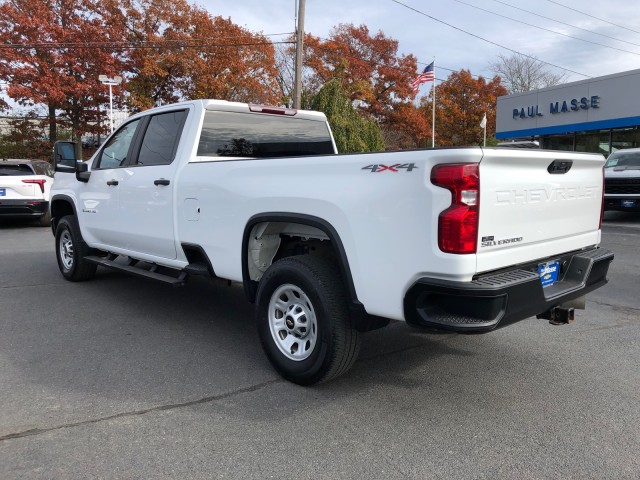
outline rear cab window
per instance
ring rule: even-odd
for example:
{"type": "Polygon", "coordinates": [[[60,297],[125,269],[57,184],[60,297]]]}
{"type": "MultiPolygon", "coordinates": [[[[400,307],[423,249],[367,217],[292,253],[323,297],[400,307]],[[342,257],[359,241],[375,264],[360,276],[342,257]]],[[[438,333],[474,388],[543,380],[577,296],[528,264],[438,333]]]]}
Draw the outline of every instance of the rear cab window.
{"type": "Polygon", "coordinates": [[[172,163],[174,159],[183,127],[187,116],[188,110],[179,110],[154,115],[150,117],[141,145],[137,160],[137,164],[141,166],[164,165],[168,165],[172,163]]]}
{"type": "Polygon", "coordinates": [[[249,113],[206,111],[197,152],[198,157],[212,157],[217,160],[224,160],[234,158],[260,158],[335,154],[329,130],[325,122],[283,116],[249,113]]]}

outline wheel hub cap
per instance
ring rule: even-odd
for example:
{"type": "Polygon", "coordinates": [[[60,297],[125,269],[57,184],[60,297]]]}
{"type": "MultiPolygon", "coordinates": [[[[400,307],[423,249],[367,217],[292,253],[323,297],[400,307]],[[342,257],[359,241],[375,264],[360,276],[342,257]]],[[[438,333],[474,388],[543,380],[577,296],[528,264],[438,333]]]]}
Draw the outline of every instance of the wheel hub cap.
{"type": "Polygon", "coordinates": [[[291,360],[300,361],[309,357],[317,344],[317,323],[313,306],[307,296],[299,287],[287,283],[277,288],[272,295],[269,304],[268,318],[270,330],[275,344],[284,355],[291,360]]]}
{"type": "Polygon", "coordinates": [[[73,241],[68,231],[64,231],[60,238],[60,244],[59,248],[60,252],[60,258],[64,268],[68,270],[72,267],[73,263],[73,256],[74,252],[73,245],[73,241]]]}

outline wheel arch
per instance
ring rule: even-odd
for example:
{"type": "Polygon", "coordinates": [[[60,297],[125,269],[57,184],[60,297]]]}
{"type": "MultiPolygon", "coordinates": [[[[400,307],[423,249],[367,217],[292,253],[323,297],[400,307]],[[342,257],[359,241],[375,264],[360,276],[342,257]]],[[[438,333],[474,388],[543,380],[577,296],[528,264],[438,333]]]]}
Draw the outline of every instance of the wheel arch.
{"type": "Polygon", "coordinates": [[[304,214],[281,212],[260,213],[251,217],[245,226],[242,244],[242,274],[245,293],[250,302],[255,303],[258,281],[252,280],[249,270],[249,244],[251,232],[257,225],[265,223],[288,223],[311,227],[324,233],[329,240],[338,260],[339,268],[346,285],[349,297],[353,305],[358,307],[358,311],[364,307],[358,300],[347,255],[341,239],[336,229],[327,221],[319,217],[304,214]]]}
{"type": "Polygon", "coordinates": [[[62,194],[56,194],[50,200],[50,207],[52,220],[51,222],[51,226],[54,236],[59,220],[66,215],[77,215],[77,212],[74,201],[70,196],[62,194]]]}

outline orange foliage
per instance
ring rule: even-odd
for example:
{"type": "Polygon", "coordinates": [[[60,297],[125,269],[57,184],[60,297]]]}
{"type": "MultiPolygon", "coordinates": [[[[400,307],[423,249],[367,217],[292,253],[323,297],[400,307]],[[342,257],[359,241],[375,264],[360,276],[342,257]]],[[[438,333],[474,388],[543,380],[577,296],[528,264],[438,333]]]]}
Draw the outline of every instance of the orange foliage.
{"type": "Polygon", "coordinates": [[[98,74],[114,75],[119,69],[119,59],[114,50],[96,47],[95,42],[103,42],[117,39],[117,34],[108,21],[110,0],[69,0],[62,2],[51,0],[15,0],[0,4],[0,44],[12,44],[11,48],[4,46],[0,58],[0,78],[8,82],[7,94],[21,105],[45,104],[49,109],[50,133],[51,140],[56,140],[56,111],[63,111],[76,136],[91,129],[96,119],[96,107],[100,100],[104,100],[105,89],[98,80],[98,74]],[[60,48],[52,44],[63,44],[60,48]]]}
{"type": "Polygon", "coordinates": [[[363,102],[362,109],[378,120],[382,120],[388,116],[395,104],[415,98],[410,86],[410,81],[416,74],[416,58],[412,55],[398,55],[398,42],[385,36],[381,31],[372,36],[365,25],[340,24],[333,29],[328,39],[324,40],[310,35],[305,35],[305,64],[313,72],[308,83],[311,88],[316,91],[323,85],[333,78],[341,77],[347,87],[352,100],[359,100],[363,102]]]}
{"type": "MultiPolygon", "coordinates": [[[[495,136],[495,112],[498,96],[507,95],[507,90],[502,86],[500,77],[495,77],[489,81],[482,77],[474,78],[469,71],[464,69],[458,72],[451,73],[447,80],[436,86],[436,146],[459,146],[482,145],[483,141],[483,129],[479,126],[485,112],[487,116],[487,138],[495,136]]],[[[424,96],[421,108],[425,116],[431,116],[431,102],[424,96]]]]}
{"type": "Polygon", "coordinates": [[[184,0],[125,0],[128,36],[134,45],[150,47],[134,49],[130,52],[129,64],[132,77],[129,83],[130,101],[134,109],[145,109],[157,104],[170,103],[183,99],[212,98],[246,102],[275,103],[278,98],[275,79],[277,75],[273,45],[264,36],[253,33],[235,24],[231,20],[212,16],[206,10],[189,4],[184,0]]]}

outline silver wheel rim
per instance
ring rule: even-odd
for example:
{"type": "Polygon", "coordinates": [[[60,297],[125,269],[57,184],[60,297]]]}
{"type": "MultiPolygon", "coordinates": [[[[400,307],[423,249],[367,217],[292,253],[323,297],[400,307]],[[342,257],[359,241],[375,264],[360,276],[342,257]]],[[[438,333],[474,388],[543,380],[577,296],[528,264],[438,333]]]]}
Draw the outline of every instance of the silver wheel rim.
{"type": "Polygon", "coordinates": [[[64,269],[69,270],[73,267],[73,256],[74,252],[73,241],[71,236],[68,230],[66,230],[61,233],[60,237],[59,246],[60,259],[64,269]]]}
{"type": "Polygon", "coordinates": [[[293,361],[302,361],[309,357],[313,352],[317,342],[317,321],[313,306],[305,293],[297,286],[290,284],[284,284],[277,288],[272,295],[269,303],[268,318],[271,335],[278,348],[284,356],[293,361]]]}

